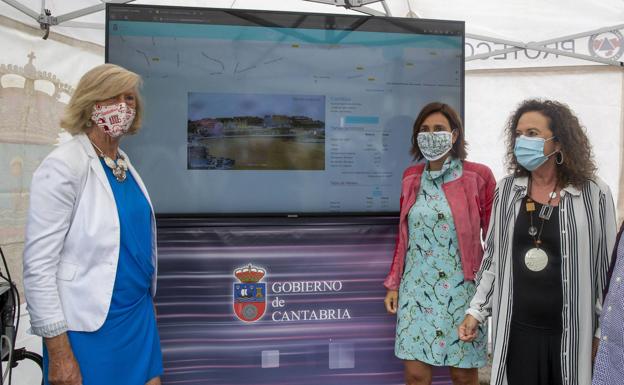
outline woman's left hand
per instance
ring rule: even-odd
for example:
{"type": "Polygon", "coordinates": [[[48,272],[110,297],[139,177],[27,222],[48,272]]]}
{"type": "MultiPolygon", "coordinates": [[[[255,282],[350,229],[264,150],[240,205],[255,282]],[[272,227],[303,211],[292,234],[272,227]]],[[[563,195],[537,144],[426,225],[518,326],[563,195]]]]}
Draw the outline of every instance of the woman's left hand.
{"type": "Polygon", "coordinates": [[[462,322],[458,328],[458,335],[460,340],[466,342],[471,342],[475,340],[477,336],[479,324],[478,320],[471,315],[467,314],[462,322]]]}

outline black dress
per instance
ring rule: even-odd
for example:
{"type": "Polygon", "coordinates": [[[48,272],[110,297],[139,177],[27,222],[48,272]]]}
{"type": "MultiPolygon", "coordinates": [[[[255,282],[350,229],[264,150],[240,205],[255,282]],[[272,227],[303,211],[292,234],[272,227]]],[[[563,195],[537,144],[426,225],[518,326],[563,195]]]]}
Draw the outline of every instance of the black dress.
{"type": "MultiPolygon", "coordinates": [[[[514,228],[513,249],[513,304],[509,346],[507,356],[507,376],[509,385],[562,385],[561,360],[562,311],[563,304],[559,215],[559,209],[555,207],[549,220],[545,220],[541,236],[541,248],[548,254],[548,263],[542,271],[532,271],[526,265],[524,260],[526,252],[534,247],[534,239],[529,233],[531,215],[526,209],[527,197],[522,203],[514,228]]],[[[542,205],[535,202],[535,211],[533,211],[533,224],[539,231],[542,220],[538,217],[542,205]]]]}

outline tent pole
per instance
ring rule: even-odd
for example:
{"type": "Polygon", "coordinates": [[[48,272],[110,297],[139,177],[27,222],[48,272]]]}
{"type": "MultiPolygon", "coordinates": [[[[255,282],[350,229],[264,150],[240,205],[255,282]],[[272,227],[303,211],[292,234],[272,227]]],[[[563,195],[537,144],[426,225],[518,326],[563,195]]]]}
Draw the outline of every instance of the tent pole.
{"type": "Polygon", "coordinates": [[[406,1],[408,8],[408,12],[407,17],[416,18],[420,18],[419,14],[418,14],[412,10],[411,4],[410,1],[412,0],[406,0],[406,1]]]}
{"type": "Polygon", "coordinates": [[[73,21],[67,21],[62,24],[63,27],[80,28],[93,29],[97,29],[104,30],[106,26],[102,23],[83,22],[73,21]]]}
{"type": "Polygon", "coordinates": [[[597,58],[587,55],[577,54],[550,48],[544,47],[545,45],[559,42],[593,35],[605,32],[609,32],[615,30],[624,29],[624,24],[620,24],[612,26],[605,27],[589,31],[574,34],[537,42],[531,43],[526,43],[515,41],[474,34],[465,34],[468,38],[513,46],[513,47],[493,51],[486,53],[471,56],[465,59],[468,61],[483,59],[502,54],[510,53],[526,49],[530,49],[565,56],[607,64],[617,66],[624,66],[623,62],[614,61],[606,59],[597,58]]]}
{"type": "Polygon", "coordinates": [[[386,2],[386,0],[382,0],[381,3],[386,14],[386,16],[392,16],[391,11],[386,2]]]}
{"type": "MultiPolygon", "coordinates": [[[[102,29],[104,28],[103,24],[83,22],[73,22],[67,23],[67,21],[106,9],[106,2],[92,6],[76,11],[67,13],[58,17],[53,17],[45,7],[46,0],[41,0],[41,13],[39,14],[22,4],[17,0],[0,0],[37,21],[42,29],[46,31],[43,39],[47,39],[50,26],[57,25],[63,22],[65,26],[72,27],[102,29]]],[[[121,4],[131,2],[135,0],[111,0],[107,2],[121,4]]]]}
{"type": "Polygon", "coordinates": [[[305,0],[303,1],[313,2],[336,6],[341,7],[355,11],[373,16],[387,16],[388,14],[378,11],[365,5],[369,4],[379,2],[381,1],[385,11],[388,13],[387,5],[385,5],[385,0],[305,0]]]}
{"type": "Polygon", "coordinates": [[[40,19],[39,18],[39,14],[15,0],[0,0],[11,6],[19,11],[36,20],[40,19]]]}
{"type": "MultiPolygon", "coordinates": [[[[596,34],[617,30],[624,29],[624,24],[618,24],[616,25],[604,27],[597,29],[554,38],[532,43],[540,45],[550,44],[567,40],[575,39],[584,37],[596,34]]],[[[474,34],[466,34],[466,36],[474,39],[495,42],[504,41],[504,39],[500,39],[492,37],[482,35],[474,34]]]]}
{"type": "MultiPolygon", "coordinates": [[[[77,18],[97,12],[104,10],[106,6],[106,3],[100,3],[80,10],[67,13],[56,17],[57,24],[61,23],[77,18]]],[[[123,4],[132,2],[135,0],[112,0],[107,3],[116,4],[123,4]]]]}
{"type": "Polygon", "coordinates": [[[606,32],[610,32],[616,30],[624,29],[624,24],[618,24],[618,25],[603,27],[601,28],[575,34],[565,36],[553,39],[547,41],[547,44],[564,40],[569,40],[589,36],[606,32]]]}
{"type": "MultiPolygon", "coordinates": [[[[523,48],[517,50],[526,49],[542,52],[584,60],[590,61],[603,64],[619,67],[624,67],[624,62],[620,61],[613,60],[595,57],[588,55],[574,53],[557,49],[550,48],[538,45],[532,44],[525,44],[523,45],[519,45],[523,48]]],[[[467,57],[464,61],[471,61],[479,59],[486,58],[499,54],[496,50],[491,52],[467,57]]]]}
{"type": "Polygon", "coordinates": [[[57,22],[60,23],[77,18],[97,12],[101,11],[105,9],[106,4],[102,3],[91,6],[75,11],[64,14],[57,17],[57,22]]]}
{"type": "Polygon", "coordinates": [[[372,8],[365,6],[361,6],[359,7],[352,7],[351,9],[355,11],[373,16],[388,16],[382,12],[376,10],[372,8]]]}

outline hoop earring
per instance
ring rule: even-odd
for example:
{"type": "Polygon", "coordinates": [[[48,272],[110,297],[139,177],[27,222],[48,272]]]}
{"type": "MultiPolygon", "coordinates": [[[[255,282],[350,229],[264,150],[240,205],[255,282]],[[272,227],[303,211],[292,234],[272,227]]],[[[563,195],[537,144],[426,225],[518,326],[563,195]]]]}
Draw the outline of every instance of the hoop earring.
{"type": "Polygon", "coordinates": [[[92,123],[90,119],[87,123],[86,121],[86,127],[91,127],[92,125],[92,123]]]}
{"type": "Polygon", "coordinates": [[[557,165],[559,165],[563,164],[564,160],[564,158],[562,152],[558,152],[556,155],[556,159],[555,160],[557,165]]]}

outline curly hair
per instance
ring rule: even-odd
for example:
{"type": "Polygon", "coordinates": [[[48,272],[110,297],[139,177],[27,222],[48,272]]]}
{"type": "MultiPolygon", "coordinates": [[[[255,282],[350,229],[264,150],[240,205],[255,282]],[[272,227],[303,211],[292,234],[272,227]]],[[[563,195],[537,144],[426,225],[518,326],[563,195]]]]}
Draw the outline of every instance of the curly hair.
{"type": "Polygon", "coordinates": [[[465,160],[467,156],[467,143],[465,139],[463,123],[459,115],[450,105],[438,102],[432,102],[423,107],[413,124],[410,153],[416,161],[424,159],[417,142],[417,137],[423,123],[429,116],[435,113],[440,113],[448,120],[451,130],[457,131],[457,138],[451,149],[451,153],[456,159],[465,160]]]}
{"type": "Polygon", "coordinates": [[[514,153],[517,125],[522,115],[528,112],[537,112],[547,118],[549,127],[560,146],[563,163],[557,165],[558,184],[562,187],[569,185],[580,187],[589,180],[593,179],[597,168],[594,161],[591,145],[585,131],[578,119],[567,105],[553,100],[530,99],[522,102],[508,120],[505,130],[507,151],[506,160],[508,171],[518,176],[527,176],[531,173],[518,163],[514,153]]]}

